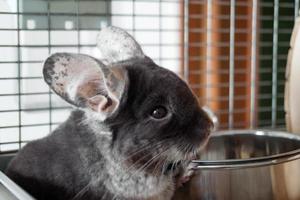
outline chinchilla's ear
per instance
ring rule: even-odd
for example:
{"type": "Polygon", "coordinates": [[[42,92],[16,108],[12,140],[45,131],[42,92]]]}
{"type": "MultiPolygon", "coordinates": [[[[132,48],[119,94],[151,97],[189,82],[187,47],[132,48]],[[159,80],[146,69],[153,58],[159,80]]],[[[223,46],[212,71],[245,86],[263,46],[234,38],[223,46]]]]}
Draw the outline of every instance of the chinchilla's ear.
{"type": "Polygon", "coordinates": [[[140,46],[130,34],[123,30],[123,29],[111,26],[106,28],[102,29],[98,35],[97,41],[97,45],[100,51],[105,62],[109,64],[127,60],[134,58],[144,58],[145,56],[140,46]]]}
{"type": "Polygon", "coordinates": [[[98,60],[87,55],[66,53],[57,53],[52,55],[45,61],[43,71],[44,78],[48,85],[60,96],[65,100],[76,107],[85,108],[95,112],[99,113],[103,121],[117,110],[120,100],[125,90],[128,79],[125,69],[112,66],[109,68],[98,60]]]}

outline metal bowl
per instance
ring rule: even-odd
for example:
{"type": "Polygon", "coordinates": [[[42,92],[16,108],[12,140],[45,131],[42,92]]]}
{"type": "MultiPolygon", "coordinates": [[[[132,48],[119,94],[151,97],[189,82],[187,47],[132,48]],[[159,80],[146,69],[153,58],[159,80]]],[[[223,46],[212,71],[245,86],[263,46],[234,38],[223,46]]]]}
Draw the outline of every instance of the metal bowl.
{"type": "Polygon", "coordinates": [[[211,200],[300,200],[300,136],[284,132],[256,130],[240,130],[238,131],[229,131],[215,132],[212,136],[206,148],[201,155],[200,160],[194,161],[196,165],[196,173],[192,180],[182,188],[177,191],[174,199],[211,200]]]}

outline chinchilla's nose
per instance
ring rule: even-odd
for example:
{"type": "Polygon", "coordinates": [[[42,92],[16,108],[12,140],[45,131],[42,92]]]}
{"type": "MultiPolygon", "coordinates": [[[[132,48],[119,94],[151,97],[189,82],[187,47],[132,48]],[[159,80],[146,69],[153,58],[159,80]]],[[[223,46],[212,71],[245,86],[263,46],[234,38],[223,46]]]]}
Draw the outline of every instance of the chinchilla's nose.
{"type": "Polygon", "coordinates": [[[202,141],[206,140],[209,136],[211,131],[207,129],[203,128],[199,128],[195,130],[195,134],[197,141],[202,141]]]}
{"type": "Polygon", "coordinates": [[[195,117],[196,120],[194,121],[192,126],[193,128],[193,129],[192,133],[194,138],[197,142],[206,140],[207,139],[214,128],[214,124],[210,116],[202,109],[200,109],[197,113],[195,117]]]}

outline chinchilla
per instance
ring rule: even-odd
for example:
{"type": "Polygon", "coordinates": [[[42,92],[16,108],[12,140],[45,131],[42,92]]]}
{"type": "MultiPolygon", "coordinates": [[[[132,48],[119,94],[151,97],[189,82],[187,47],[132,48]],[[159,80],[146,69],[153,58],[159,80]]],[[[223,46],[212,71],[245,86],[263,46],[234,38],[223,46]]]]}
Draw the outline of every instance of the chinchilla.
{"type": "Polygon", "coordinates": [[[189,166],[190,161],[195,158],[208,139],[212,124],[211,120],[201,108],[196,97],[185,82],[172,72],[155,64],[151,59],[144,54],[139,44],[125,31],[116,27],[108,27],[100,31],[98,38],[98,45],[104,60],[99,60],[88,55],[68,53],[56,53],[50,56],[44,63],[43,73],[45,81],[55,93],[73,106],[73,110],[67,120],[46,137],[28,143],[11,162],[7,170],[7,175],[31,194],[39,200],[117,200],[170,200],[177,186],[190,175],[189,166]]]}

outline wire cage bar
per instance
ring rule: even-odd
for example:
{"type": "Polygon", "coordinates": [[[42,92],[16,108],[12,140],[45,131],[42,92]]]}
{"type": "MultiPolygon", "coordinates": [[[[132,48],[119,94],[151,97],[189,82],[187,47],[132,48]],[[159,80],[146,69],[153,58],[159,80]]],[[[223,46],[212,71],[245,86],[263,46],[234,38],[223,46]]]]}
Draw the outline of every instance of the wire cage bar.
{"type": "Polygon", "coordinates": [[[137,0],[5,0],[0,1],[0,82],[0,153],[19,149],[29,141],[45,136],[66,119],[70,110],[70,106],[62,101],[44,84],[41,70],[43,62],[48,55],[58,51],[64,51],[90,54],[97,57],[97,51],[95,47],[97,33],[102,28],[109,25],[119,26],[128,31],[140,42],[146,54],[153,58],[156,63],[173,71],[185,79],[198,97],[200,102],[211,107],[221,121],[220,129],[253,128],[285,129],[285,124],[283,102],[284,101],[285,67],[289,45],[289,41],[294,22],[299,14],[299,0],[280,1],[275,0],[137,0]]]}
{"type": "Polygon", "coordinates": [[[257,9],[257,0],[253,0],[252,5],[252,24],[251,41],[252,39],[251,46],[251,83],[250,110],[250,128],[254,128],[256,125],[255,121],[256,117],[255,115],[256,111],[255,105],[256,93],[256,66],[257,62],[256,58],[257,52],[257,9]]]}
{"type": "Polygon", "coordinates": [[[280,1],[276,0],[274,2],[274,10],[273,29],[273,45],[272,64],[272,128],[276,128],[277,114],[277,74],[278,68],[277,64],[278,48],[278,34],[279,8],[279,2],[280,1]]]}
{"type": "Polygon", "coordinates": [[[233,0],[231,0],[230,5],[230,51],[229,55],[230,59],[229,66],[229,104],[229,116],[228,125],[229,129],[232,129],[233,127],[234,118],[233,114],[234,110],[234,100],[233,102],[234,96],[234,71],[235,47],[235,33],[234,35],[235,29],[235,1],[233,0]]]}

